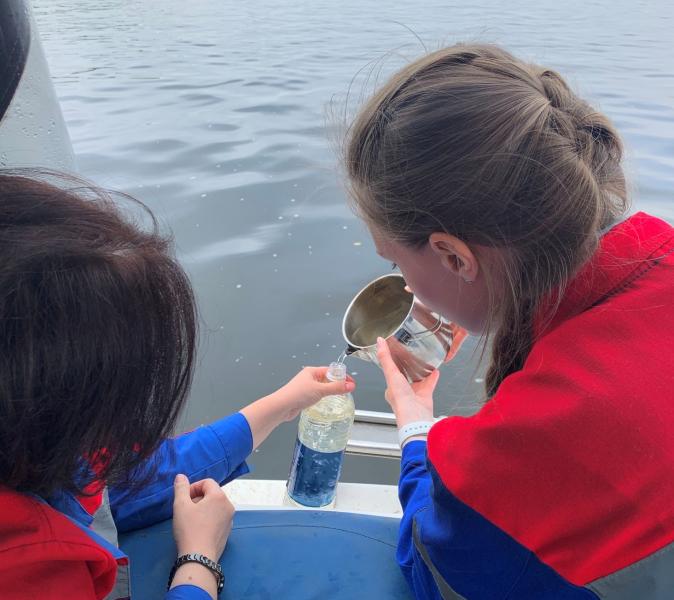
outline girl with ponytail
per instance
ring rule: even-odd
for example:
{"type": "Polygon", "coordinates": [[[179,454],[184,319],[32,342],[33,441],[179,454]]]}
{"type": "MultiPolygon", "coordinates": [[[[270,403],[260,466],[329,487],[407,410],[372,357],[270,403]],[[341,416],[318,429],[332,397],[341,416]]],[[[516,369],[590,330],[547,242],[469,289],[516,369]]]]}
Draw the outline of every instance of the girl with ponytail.
{"type": "MultiPolygon", "coordinates": [[[[608,119],[575,94],[555,71],[523,62],[494,45],[458,45],[429,54],[399,71],[363,106],[346,135],[345,164],[354,208],[369,228],[379,254],[398,265],[411,289],[424,304],[481,338],[490,352],[484,407],[471,418],[451,417],[435,423],[428,434],[404,438],[399,495],[404,509],[397,559],[417,598],[515,599],[578,598],[668,598],[674,586],[674,413],[674,310],[674,228],[642,212],[628,217],[628,196],[621,161],[623,149],[618,133],[608,119]]],[[[388,384],[387,396],[402,432],[428,430],[433,421],[433,393],[438,373],[410,386],[395,366],[382,340],[378,351],[388,384]]]]}

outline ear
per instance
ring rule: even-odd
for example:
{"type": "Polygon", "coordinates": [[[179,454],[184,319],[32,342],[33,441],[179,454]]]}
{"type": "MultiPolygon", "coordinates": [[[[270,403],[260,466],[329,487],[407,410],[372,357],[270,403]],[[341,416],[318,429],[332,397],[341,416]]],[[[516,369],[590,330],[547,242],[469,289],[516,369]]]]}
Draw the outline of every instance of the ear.
{"type": "Polygon", "coordinates": [[[428,240],[430,248],[438,255],[443,265],[455,275],[459,277],[468,283],[474,282],[479,272],[479,263],[475,255],[468,245],[454,236],[443,232],[437,232],[430,235],[428,240]]]}

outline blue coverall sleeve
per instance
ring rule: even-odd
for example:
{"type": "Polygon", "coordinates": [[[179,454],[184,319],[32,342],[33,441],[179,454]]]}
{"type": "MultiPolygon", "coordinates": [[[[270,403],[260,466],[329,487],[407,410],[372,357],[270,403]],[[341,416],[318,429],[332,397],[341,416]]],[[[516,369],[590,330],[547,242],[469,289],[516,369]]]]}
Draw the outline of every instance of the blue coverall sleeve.
{"type": "Polygon", "coordinates": [[[399,497],[403,510],[403,515],[401,519],[396,557],[403,574],[407,580],[417,599],[441,599],[439,592],[428,569],[415,548],[413,540],[414,517],[421,511],[426,510],[431,502],[432,480],[426,466],[426,442],[419,440],[409,441],[403,448],[401,462],[401,471],[399,483],[399,497]]]}
{"type": "Polygon", "coordinates": [[[210,594],[198,586],[192,585],[178,585],[167,592],[165,596],[165,600],[212,600],[210,594]]]}
{"type": "Polygon", "coordinates": [[[153,456],[137,469],[137,476],[143,479],[148,470],[155,469],[154,475],[150,483],[139,490],[130,490],[115,486],[109,489],[110,506],[117,529],[121,532],[142,528],[171,517],[172,513],[174,479],[177,473],[185,474],[192,482],[207,478],[215,479],[222,485],[249,471],[245,460],[252,450],[252,434],[246,418],[240,412],[202,427],[188,433],[164,441],[153,456]]]}

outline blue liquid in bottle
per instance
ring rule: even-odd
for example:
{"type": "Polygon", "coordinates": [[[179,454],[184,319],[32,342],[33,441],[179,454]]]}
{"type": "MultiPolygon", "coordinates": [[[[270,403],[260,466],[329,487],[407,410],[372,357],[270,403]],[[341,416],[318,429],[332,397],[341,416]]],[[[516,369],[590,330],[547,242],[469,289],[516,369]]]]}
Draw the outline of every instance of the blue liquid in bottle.
{"type": "MultiPolygon", "coordinates": [[[[316,404],[302,411],[298,429],[298,436],[293,455],[287,487],[289,497],[297,503],[310,507],[321,507],[329,504],[334,500],[337,484],[341,471],[343,458],[355,412],[353,397],[347,393],[345,394],[325,397],[316,404]]],[[[342,363],[331,363],[327,378],[333,381],[346,379],[346,366],[342,363]]]]}
{"type": "Polygon", "coordinates": [[[288,483],[288,492],[291,498],[304,506],[317,507],[328,505],[333,501],[341,470],[344,451],[330,452],[320,452],[307,447],[297,438],[288,483]]]}

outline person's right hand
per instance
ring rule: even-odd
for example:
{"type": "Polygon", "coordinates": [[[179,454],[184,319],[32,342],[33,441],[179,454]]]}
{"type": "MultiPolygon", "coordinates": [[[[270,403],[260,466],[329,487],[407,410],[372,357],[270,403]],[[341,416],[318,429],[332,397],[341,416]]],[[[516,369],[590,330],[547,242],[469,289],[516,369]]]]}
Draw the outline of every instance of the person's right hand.
{"type": "Polygon", "coordinates": [[[305,367],[273,395],[286,411],[283,418],[287,421],[292,420],[304,409],[316,403],[325,396],[332,395],[338,395],[352,392],[356,387],[353,378],[347,375],[346,381],[328,381],[326,377],[329,367],[305,367]]]}
{"type": "Polygon", "coordinates": [[[232,527],[233,516],[235,511],[234,507],[215,480],[205,479],[191,484],[185,475],[177,475],[174,483],[173,530],[179,556],[190,553],[199,553],[217,562],[223,552],[232,527]]]}

